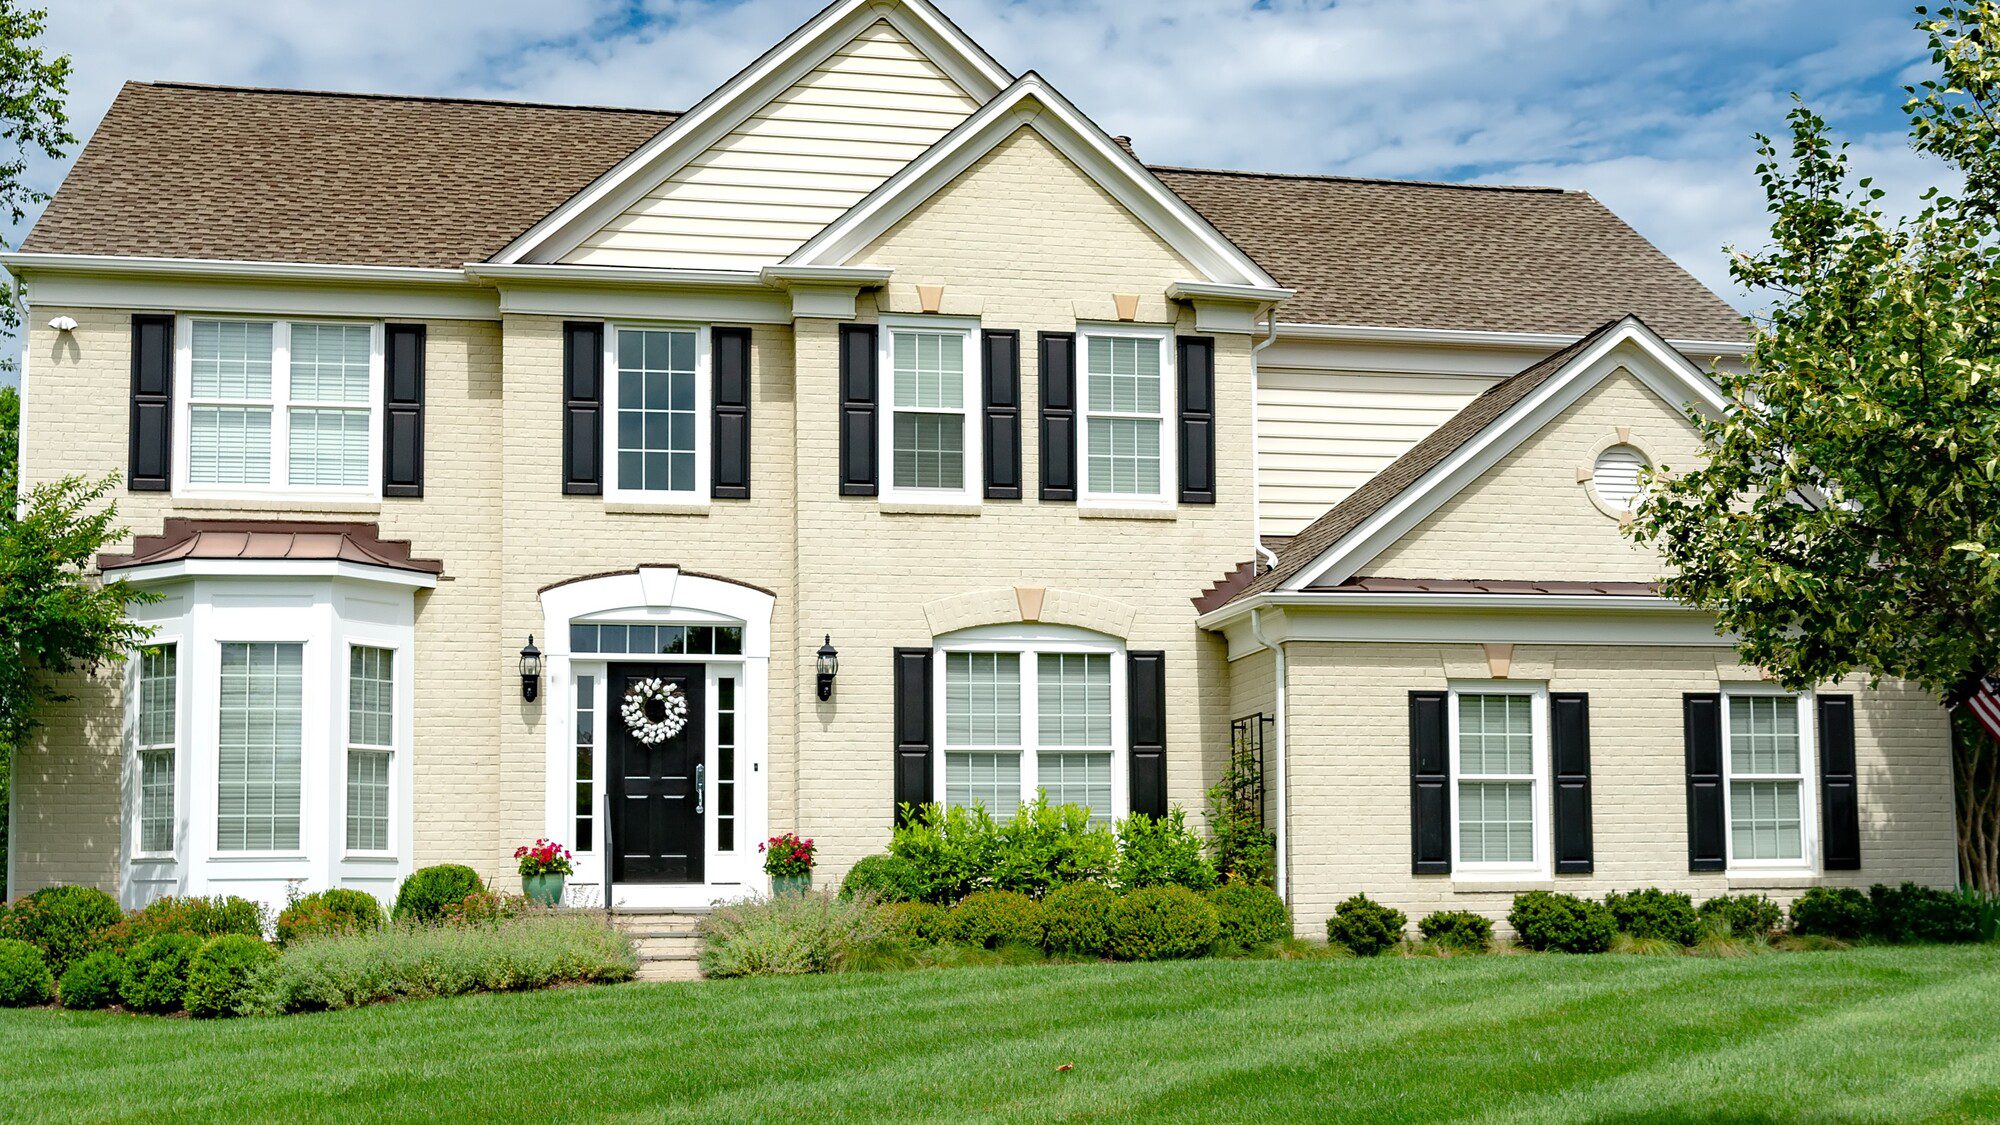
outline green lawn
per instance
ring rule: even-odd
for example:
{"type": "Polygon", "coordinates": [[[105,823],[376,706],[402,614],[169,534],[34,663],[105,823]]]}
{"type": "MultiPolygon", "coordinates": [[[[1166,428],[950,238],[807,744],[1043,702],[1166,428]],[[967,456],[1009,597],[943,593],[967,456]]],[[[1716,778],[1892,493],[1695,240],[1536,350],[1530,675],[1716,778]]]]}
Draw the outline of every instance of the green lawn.
{"type": "Polygon", "coordinates": [[[1743,957],[1550,956],[1065,966],[917,971],[787,980],[616,986],[399,1004],[355,1012],[211,1023],[41,1011],[0,1013],[0,1119],[274,1118],[521,1119],[622,1117],[643,1120],[1156,1117],[1187,1119],[1739,1119],[1964,1120],[2000,1116],[2000,947],[1937,947],[1743,957]]]}

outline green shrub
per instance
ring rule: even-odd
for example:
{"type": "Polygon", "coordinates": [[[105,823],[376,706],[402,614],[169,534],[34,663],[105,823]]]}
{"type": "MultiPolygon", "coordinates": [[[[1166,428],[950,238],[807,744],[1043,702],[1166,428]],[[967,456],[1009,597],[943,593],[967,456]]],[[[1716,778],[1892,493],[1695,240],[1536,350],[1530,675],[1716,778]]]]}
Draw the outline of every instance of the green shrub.
{"type": "Polygon", "coordinates": [[[1438,911],[1424,917],[1418,924],[1419,929],[1428,940],[1438,945],[1465,952],[1486,952],[1491,948],[1493,924],[1487,917],[1471,911],[1438,911]]]}
{"type": "Polygon", "coordinates": [[[1829,937],[1844,940],[1855,940],[1869,932],[1873,923],[1873,908],[1867,895],[1855,888],[1814,887],[1805,891],[1791,906],[1791,927],[1794,933],[1805,936],[1829,937]]]}
{"type": "Polygon", "coordinates": [[[304,939],[371,932],[382,928],[385,921],[381,904],[372,894],[354,889],[333,888],[308,894],[287,905],[276,920],[276,936],[279,946],[285,946],[304,939]]]}
{"type": "Polygon", "coordinates": [[[1617,925],[1610,911],[1604,905],[1574,896],[1545,891],[1531,891],[1515,896],[1508,918],[1522,945],[1532,950],[1574,953],[1599,953],[1608,951],[1617,932],[1617,925]]]}
{"type": "Polygon", "coordinates": [[[228,934],[208,939],[190,960],[186,973],[185,1008],[194,1017],[207,1018],[234,1015],[249,998],[251,983],[256,973],[276,959],[276,949],[259,938],[240,934],[228,934]]]}
{"type": "Polygon", "coordinates": [[[1284,902],[1271,887],[1247,882],[1233,882],[1214,889],[1207,894],[1217,913],[1220,943],[1227,949],[1246,951],[1292,936],[1291,916],[1284,902]]]}
{"type": "Polygon", "coordinates": [[[910,947],[928,946],[950,939],[950,916],[946,908],[928,902],[891,902],[880,906],[880,922],[885,937],[899,944],[910,947]]]}
{"type": "Polygon", "coordinates": [[[1206,855],[1202,839],[1186,826],[1184,810],[1176,806],[1164,817],[1155,818],[1136,812],[1117,824],[1118,851],[1116,881],[1119,888],[1126,891],[1155,886],[1179,886],[1202,892],[1217,884],[1215,869],[1206,855]]]}
{"type": "Polygon", "coordinates": [[[1039,946],[1042,939],[1041,911],[1035,901],[1016,891],[991,890],[973,893],[950,910],[950,926],[953,939],[964,943],[990,949],[1012,944],[1039,946]]]}
{"type": "Polygon", "coordinates": [[[1078,883],[1055,889],[1041,902],[1042,945],[1049,953],[1079,956],[1103,956],[1110,939],[1110,918],[1117,896],[1102,884],[1078,883]]]}
{"type": "Polygon", "coordinates": [[[103,932],[105,946],[123,953],[147,938],[164,933],[183,933],[205,938],[231,933],[262,937],[267,913],[261,904],[238,896],[188,897],[167,896],[154,900],[103,932]]]}
{"type": "Polygon", "coordinates": [[[1216,943],[1220,928],[1215,909],[1201,894],[1180,885],[1160,885],[1138,889],[1119,897],[1110,910],[1108,951],[1120,960],[1154,960],[1192,958],[1206,955],[1216,943]]]}
{"type": "Polygon", "coordinates": [[[1214,787],[1208,790],[1206,796],[1210,832],[1209,853],[1219,879],[1227,883],[1246,883],[1267,886],[1275,884],[1275,833],[1263,825],[1260,786],[1254,784],[1254,778],[1233,763],[1214,787]]]}
{"type": "Polygon", "coordinates": [[[699,960],[703,973],[712,978],[820,973],[841,970],[866,949],[884,938],[884,921],[876,907],[862,900],[841,898],[828,892],[806,892],[719,906],[704,918],[701,927],[704,946],[699,960]]]}
{"type": "Polygon", "coordinates": [[[462,902],[469,895],[486,889],[477,874],[468,867],[452,864],[443,864],[417,869],[401,886],[392,912],[397,921],[421,922],[436,922],[448,905],[462,902]]]}
{"type": "Polygon", "coordinates": [[[851,868],[843,880],[840,890],[841,897],[867,896],[881,903],[896,903],[916,901],[923,897],[924,885],[916,866],[905,859],[887,853],[864,857],[851,868]]]}
{"type": "Polygon", "coordinates": [[[298,943],[251,975],[237,1010],[245,1015],[355,1008],[378,1002],[631,979],[638,965],[630,942],[600,915],[555,912],[525,916],[490,927],[393,927],[371,933],[298,943]]]}
{"type": "Polygon", "coordinates": [[[1407,919],[1403,912],[1374,902],[1363,895],[1355,895],[1340,904],[1327,922],[1328,938],[1360,956],[1375,956],[1402,942],[1407,919]]]}
{"type": "Polygon", "coordinates": [[[179,1010],[184,1002],[188,963],[202,945],[202,939],[189,934],[165,933],[148,938],[136,945],[126,956],[126,976],[119,993],[126,1007],[139,1011],[161,1013],[179,1010]]]}
{"type": "Polygon", "coordinates": [[[1605,904],[1611,913],[1618,931],[1642,939],[1659,939],[1683,945],[1693,945],[1701,935],[1700,920],[1690,896],[1686,893],[1647,888],[1624,893],[1613,892],[1605,897],[1605,904]]]}
{"type": "Polygon", "coordinates": [[[111,895],[92,887],[58,884],[37,891],[16,902],[5,916],[3,937],[24,941],[39,948],[51,972],[59,976],[68,965],[105,944],[105,931],[124,920],[124,913],[111,895]]]}
{"type": "Polygon", "coordinates": [[[1055,888],[1079,883],[1108,881],[1118,858],[1117,840],[1109,826],[1092,821],[1089,809],[1075,804],[1051,806],[1039,798],[1018,808],[1012,818],[995,826],[996,842],[990,885],[997,889],[1013,891],[1039,899],[1055,888]]]}
{"type": "Polygon", "coordinates": [[[1871,887],[1869,894],[1872,911],[1871,933],[1881,939],[1898,943],[1914,941],[1967,942],[1979,940],[1982,913],[1977,898],[1906,882],[1894,888],[1879,883],[1871,887]]]}
{"type": "Polygon", "coordinates": [[[57,986],[57,997],[62,1007],[79,1010],[104,1008],[118,1002],[126,976],[124,954],[106,947],[93,952],[71,964],[59,979],[57,986]]]}
{"type": "Polygon", "coordinates": [[[504,894],[486,890],[477,890],[457,902],[444,905],[436,920],[440,924],[459,927],[476,926],[496,926],[509,920],[533,913],[544,912],[549,909],[520,893],[504,894]]]}
{"type": "Polygon", "coordinates": [[[1705,925],[1719,930],[1726,936],[1748,940],[1768,939],[1783,925],[1784,917],[1782,909],[1764,894],[1718,895],[1702,903],[1697,914],[1705,925]]]}
{"type": "Polygon", "coordinates": [[[983,807],[944,806],[935,804],[918,807],[908,821],[893,832],[889,853],[915,867],[922,900],[947,906],[988,884],[998,850],[997,826],[983,807]]]}
{"type": "Polygon", "coordinates": [[[0,1007],[24,1007],[48,1003],[54,993],[53,976],[42,951],[29,943],[12,939],[0,939],[0,1007]]]}

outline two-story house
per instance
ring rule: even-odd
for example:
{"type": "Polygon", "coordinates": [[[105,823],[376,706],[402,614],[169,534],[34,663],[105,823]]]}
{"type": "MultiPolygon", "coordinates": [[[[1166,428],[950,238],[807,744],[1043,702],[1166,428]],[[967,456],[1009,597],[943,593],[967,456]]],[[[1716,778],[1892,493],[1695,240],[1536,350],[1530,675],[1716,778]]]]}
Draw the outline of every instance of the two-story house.
{"type": "Polygon", "coordinates": [[[455,860],[502,877],[515,844],[548,835],[576,849],[578,901],[675,908],[763,890],[758,843],[787,828],[817,839],[829,874],[882,847],[902,805],[976,802],[1003,816],[1039,793],[1110,818],[1200,803],[1234,753],[1260,759],[1285,890],[1305,931],[1357,890],[1415,912],[1452,904],[1499,914],[1522,887],[1791,891],[1816,883],[1954,879],[1946,717],[1913,688],[1852,682],[1786,695],[1740,664],[1706,616],[1656,596],[1657,560],[1620,534],[1646,469],[1701,456],[1684,411],[1727,409],[1704,369],[1741,360],[1748,331],[1735,313],[1585,193],[1149,167],[1033,72],[1011,73],[924,0],[839,0],[685,113],[136,82],[125,87],[8,269],[26,288],[24,479],[121,472],[120,512],[136,536],[102,571],[163,596],[133,612],[156,632],[125,666],[79,688],[14,761],[10,886],[91,882],[126,898],[352,885],[387,896],[414,866],[455,860]]]}

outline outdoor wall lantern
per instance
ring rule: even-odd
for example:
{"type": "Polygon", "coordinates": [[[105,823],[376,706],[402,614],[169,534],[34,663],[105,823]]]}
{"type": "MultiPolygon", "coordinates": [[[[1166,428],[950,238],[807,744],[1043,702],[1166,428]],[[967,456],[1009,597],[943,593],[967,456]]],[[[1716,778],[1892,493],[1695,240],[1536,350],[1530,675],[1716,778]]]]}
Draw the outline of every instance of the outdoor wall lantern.
{"type": "Polygon", "coordinates": [[[817,697],[821,702],[829,701],[832,694],[834,681],[838,670],[838,655],[828,633],[825,641],[817,652],[817,697]]]}
{"type": "Polygon", "coordinates": [[[526,644],[520,651],[519,663],[523,701],[532,702],[537,699],[542,668],[542,653],[535,644],[531,633],[526,644]]]}

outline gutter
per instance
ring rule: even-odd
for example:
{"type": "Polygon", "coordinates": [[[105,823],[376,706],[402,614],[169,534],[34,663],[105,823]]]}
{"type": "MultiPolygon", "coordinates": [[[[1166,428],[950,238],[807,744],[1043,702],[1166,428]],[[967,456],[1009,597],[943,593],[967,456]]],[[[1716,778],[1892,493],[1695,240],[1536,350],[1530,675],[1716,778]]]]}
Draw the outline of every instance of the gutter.
{"type": "MultiPolygon", "coordinates": [[[[1434,345],[1464,347],[1489,347],[1552,350],[1576,343],[1584,334],[1422,328],[1348,324],[1321,324],[1286,322],[1279,326],[1279,335],[1292,339],[1434,345]]],[[[1745,356],[1752,346],[1748,340],[1667,339],[1667,343],[1677,351],[1705,355],[1745,356]]]]}
{"type": "Polygon", "coordinates": [[[1289,857],[1286,755],[1286,689],[1287,673],[1284,641],[1273,644],[1267,640],[1262,631],[1262,612],[1253,612],[1249,622],[1252,635],[1259,643],[1272,650],[1274,658],[1274,721],[1276,804],[1275,851],[1276,892],[1289,907],[1291,901],[1288,895],[1288,861],[1289,857]]]}
{"type": "Polygon", "coordinates": [[[18,277],[25,271],[92,274],[134,274],[160,276],[203,277],[345,283],[467,284],[466,271],[455,268],[413,267],[211,259],[8,252],[0,254],[0,265],[18,277]]]}

